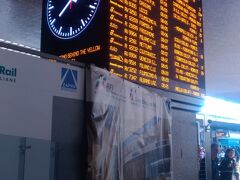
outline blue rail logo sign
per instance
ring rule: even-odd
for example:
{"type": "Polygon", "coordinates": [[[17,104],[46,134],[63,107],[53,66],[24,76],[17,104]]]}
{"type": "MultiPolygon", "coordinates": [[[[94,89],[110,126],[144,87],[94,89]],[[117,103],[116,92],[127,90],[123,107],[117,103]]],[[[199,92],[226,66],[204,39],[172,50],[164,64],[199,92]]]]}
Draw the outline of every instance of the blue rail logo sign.
{"type": "Polygon", "coordinates": [[[61,87],[63,90],[72,91],[76,91],[77,89],[77,80],[78,72],[75,70],[70,69],[66,68],[62,68],[61,71],[61,87]]]}
{"type": "Polygon", "coordinates": [[[17,68],[10,68],[3,65],[0,65],[0,81],[3,81],[11,83],[16,83],[17,72],[17,68]]]}

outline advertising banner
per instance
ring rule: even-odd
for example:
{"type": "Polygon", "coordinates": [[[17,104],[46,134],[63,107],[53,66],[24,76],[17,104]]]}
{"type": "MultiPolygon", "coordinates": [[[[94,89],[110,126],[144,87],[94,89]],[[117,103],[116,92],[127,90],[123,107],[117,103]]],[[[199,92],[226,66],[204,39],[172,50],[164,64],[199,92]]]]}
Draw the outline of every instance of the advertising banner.
{"type": "Polygon", "coordinates": [[[90,142],[91,147],[92,169],[92,179],[103,180],[126,180],[153,179],[164,180],[171,179],[171,111],[169,99],[163,97],[137,85],[111,74],[107,71],[92,66],[89,74],[88,101],[91,105],[91,119],[90,124],[91,138],[90,142]]]}

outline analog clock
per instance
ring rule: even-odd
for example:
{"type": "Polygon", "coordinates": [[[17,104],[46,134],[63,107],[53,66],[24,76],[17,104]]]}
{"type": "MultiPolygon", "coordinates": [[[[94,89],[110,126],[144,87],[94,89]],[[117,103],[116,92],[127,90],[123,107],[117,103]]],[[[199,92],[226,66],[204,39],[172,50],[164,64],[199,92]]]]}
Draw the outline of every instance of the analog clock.
{"type": "Polygon", "coordinates": [[[68,39],[73,38],[77,36],[83,32],[88,26],[91,22],[95,15],[99,5],[100,1],[101,0],[47,0],[47,22],[50,29],[53,34],[57,37],[61,39],[68,39]]]}

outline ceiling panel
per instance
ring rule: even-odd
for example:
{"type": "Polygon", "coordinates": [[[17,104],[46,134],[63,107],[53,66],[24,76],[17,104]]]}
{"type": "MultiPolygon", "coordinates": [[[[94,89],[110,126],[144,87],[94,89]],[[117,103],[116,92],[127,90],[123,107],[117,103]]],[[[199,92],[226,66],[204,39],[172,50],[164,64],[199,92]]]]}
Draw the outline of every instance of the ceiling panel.
{"type": "Polygon", "coordinates": [[[204,26],[204,45],[205,59],[206,81],[206,85],[207,95],[223,98],[228,100],[240,102],[240,60],[240,44],[239,46],[240,38],[240,1],[232,0],[203,0],[204,26]]]}
{"type": "Polygon", "coordinates": [[[0,19],[1,17],[0,25],[0,38],[18,43],[19,43],[39,49],[40,45],[41,19],[41,8],[42,0],[1,0],[0,11],[0,19]]]}

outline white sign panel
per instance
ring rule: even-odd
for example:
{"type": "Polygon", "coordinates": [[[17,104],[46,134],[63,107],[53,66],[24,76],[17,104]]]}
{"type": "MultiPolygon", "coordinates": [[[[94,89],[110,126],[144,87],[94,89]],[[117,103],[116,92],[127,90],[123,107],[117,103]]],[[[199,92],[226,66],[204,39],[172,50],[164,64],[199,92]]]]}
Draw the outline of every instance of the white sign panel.
{"type": "Polygon", "coordinates": [[[0,128],[0,134],[4,134],[28,137],[45,139],[49,140],[51,137],[52,104],[52,96],[57,96],[83,100],[84,94],[83,95],[84,86],[83,84],[84,80],[84,70],[76,67],[48,61],[47,60],[18,53],[12,51],[0,49],[0,128]]]}

